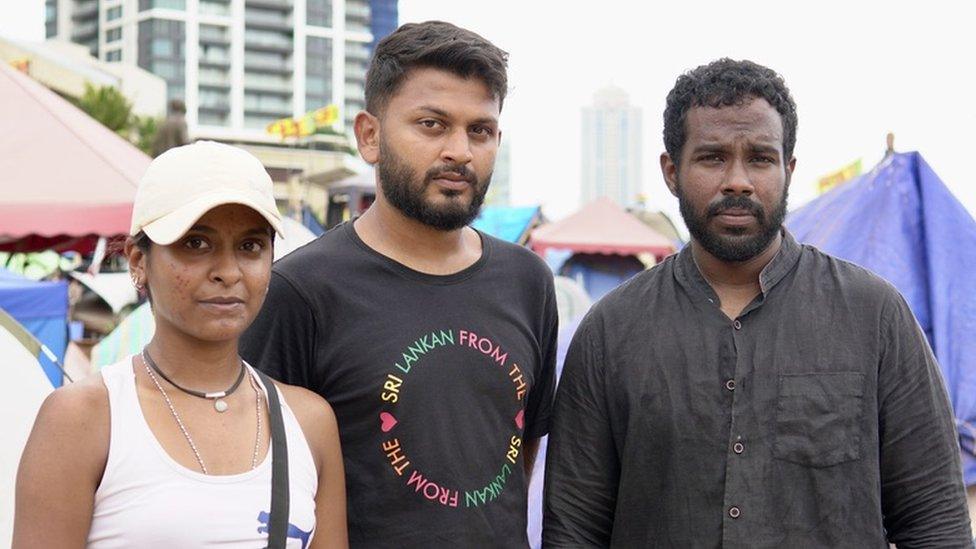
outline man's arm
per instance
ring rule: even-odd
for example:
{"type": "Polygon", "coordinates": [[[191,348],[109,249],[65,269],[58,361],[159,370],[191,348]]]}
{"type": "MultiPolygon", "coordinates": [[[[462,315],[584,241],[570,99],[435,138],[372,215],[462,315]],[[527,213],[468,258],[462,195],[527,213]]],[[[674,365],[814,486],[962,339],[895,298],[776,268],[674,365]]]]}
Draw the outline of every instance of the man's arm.
{"type": "Polygon", "coordinates": [[[540,438],[534,438],[532,439],[527,439],[523,441],[523,463],[526,479],[525,483],[528,488],[531,481],[531,477],[540,445],[540,438]]]}
{"type": "Polygon", "coordinates": [[[310,306],[289,281],[277,272],[272,272],[268,293],[261,310],[256,319],[242,336],[239,344],[241,356],[252,365],[278,381],[303,387],[318,392],[314,356],[316,328],[315,316],[310,306]]]}
{"type": "Polygon", "coordinates": [[[603,341],[592,312],[581,325],[569,349],[557,392],[547,450],[545,486],[543,544],[547,547],[605,547],[610,546],[619,475],[619,460],[611,431],[604,372],[603,341]]]}
{"type": "Polygon", "coordinates": [[[878,393],[882,510],[889,541],[901,547],[973,547],[962,477],[957,433],[939,368],[926,340],[908,306],[899,294],[893,291],[884,311],[882,341],[884,348],[879,367],[878,393]]]}

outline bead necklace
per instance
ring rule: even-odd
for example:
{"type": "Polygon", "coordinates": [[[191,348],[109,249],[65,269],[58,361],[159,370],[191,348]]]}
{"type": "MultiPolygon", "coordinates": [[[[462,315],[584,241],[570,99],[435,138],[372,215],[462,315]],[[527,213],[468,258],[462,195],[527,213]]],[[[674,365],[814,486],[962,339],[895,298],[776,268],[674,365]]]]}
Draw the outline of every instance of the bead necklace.
{"type": "MultiPolygon", "coordinates": [[[[194,442],[166,392],[155,375],[152,368],[147,364],[145,367],[148,374],[159,391],[162,395],[172,415],[177,423],[179,428],[187,441],[201,469],[204,474],[209,474],[205,464],[194,442]]],[[[261,391],[254,379],[253,375],[248,375],[249,382],[256,395],[256,410],[257,426],[255,444],[252,459],[251,470],[256,469],[258,454],[260,446],[262,422],[261,419],[261,391]]]]}

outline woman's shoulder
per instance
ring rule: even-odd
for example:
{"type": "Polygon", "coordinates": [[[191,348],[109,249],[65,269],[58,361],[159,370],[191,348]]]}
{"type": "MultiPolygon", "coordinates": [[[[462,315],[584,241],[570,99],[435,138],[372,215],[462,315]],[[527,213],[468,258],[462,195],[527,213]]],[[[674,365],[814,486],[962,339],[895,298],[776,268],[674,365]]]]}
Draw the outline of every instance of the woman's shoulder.
{"type": "Polygon", "coordinates": [[[331,407],[325,399],[315,392],[304,388],[275,381],[276,386],[304,429],[306,424],[315,425],[321,422],[335,421],[335,416],[331,407]]]}
{"type": "Polygon", "coordinates": [[[335,415],[331,407],[325,399],[316,393],[304,388],[275,381],[275,385],[293,413],[312,452],[317,469],[322,470],[323,462],[333,445],[338,445],[338,429],[335,415]]]}
{"type": "MultiPolygon", "coordinates": [[[[38,414],[38,421],[43,419],[48,422],[70,426],[90,425],[102,420],[108,422],[109,403],[108,390],[100,373],[96,373],[54,390],[45,400],[38,414]]],[[[85,436],[84,431],[80,431],[78,437],[85,436]]]]}

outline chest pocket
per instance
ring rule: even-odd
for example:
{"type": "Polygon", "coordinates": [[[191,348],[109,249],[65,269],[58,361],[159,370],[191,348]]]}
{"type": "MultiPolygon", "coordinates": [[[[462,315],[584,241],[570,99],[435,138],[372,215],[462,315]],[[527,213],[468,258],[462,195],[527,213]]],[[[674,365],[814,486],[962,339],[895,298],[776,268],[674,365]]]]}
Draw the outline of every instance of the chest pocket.
{"type": "Polygon", "coordinates": [[[863,409],[863,374],[852,372],[834,373],[786,374],[779,376],[779,392],[777,400],[775,425],[774,458],[812,467],[827,467],[861,458],[860,432],[863,409]]]}

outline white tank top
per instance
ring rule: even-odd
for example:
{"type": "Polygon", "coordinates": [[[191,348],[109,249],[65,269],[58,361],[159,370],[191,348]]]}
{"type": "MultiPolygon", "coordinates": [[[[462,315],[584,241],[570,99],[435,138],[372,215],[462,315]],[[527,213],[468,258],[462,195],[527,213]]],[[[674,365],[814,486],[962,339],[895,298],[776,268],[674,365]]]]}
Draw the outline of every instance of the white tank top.
{"type": "MultiPolygon", "coordinates": [[[[169,456],[152,433],[142,413],[137,396],[131,357],[101,370],[110,403],[111,437],[105,472],[95,495],[93,518],[88,539],[88,548],[166,548],[185,547],[264,548],[267,544],[268,512],[270,508],[272,458],[270,448],[265,459],[253,470],[239,474],[211,476],[183,467],[169,456]]],[[[315,525],[315,498],[318,477],[313,457],[297,419],[281,398],[289,459],[290,503],[287,548],[308,548],[315,525]]]]}

